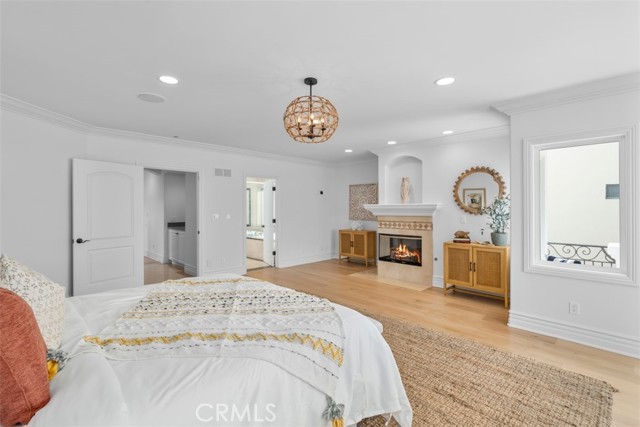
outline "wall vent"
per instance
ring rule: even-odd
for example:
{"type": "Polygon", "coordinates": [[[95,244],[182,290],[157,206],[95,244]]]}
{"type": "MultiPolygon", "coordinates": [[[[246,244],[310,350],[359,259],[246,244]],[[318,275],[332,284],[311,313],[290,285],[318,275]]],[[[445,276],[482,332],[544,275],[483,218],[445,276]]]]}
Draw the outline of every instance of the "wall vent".
{"type": "Polygon", "coordinates": [[[229,169],[215,168],[215,176],[218,177],[231,177],[232,175],[231,170],[229,169]]]}

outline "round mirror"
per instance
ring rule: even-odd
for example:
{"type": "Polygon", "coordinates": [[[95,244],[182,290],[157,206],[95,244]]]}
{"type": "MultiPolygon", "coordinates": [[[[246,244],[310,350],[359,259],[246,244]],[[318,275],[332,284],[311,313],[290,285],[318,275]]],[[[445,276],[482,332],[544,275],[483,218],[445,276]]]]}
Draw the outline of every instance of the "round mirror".
{"type": "Polygon", "coordinates": [[[496,170],[486,167],[477,166],[466,170],[459,176],[454,186],[453,191],[454,199],[460,208],[466,212],[477,215],[482,214],[482,210],[497,197],[501,198],[506,195],[506,189],[504,181],[500,174],[496,170]]]}

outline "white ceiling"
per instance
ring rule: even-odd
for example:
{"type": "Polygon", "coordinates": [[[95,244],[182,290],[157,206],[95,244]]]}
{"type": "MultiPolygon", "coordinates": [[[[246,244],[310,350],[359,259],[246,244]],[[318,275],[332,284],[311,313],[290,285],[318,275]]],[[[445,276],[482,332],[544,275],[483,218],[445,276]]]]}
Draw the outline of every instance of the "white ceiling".
{"type": "Polygon", "coordinates": [[[519,1],[328,2],[164,1],[19,1],[1,2],[1,69],[0,92],[99,127],[144,133],[331,162],[351,161],[369,156],[366,151],[384,147],[389,139],[405,143],[440,137],[443,130],[452,129],[458,133],[507,125],[507,117],[491,109],[491,105],[518,97],[640,70],[640,2],[519,1]],[[290,139],[282,127],[282,113],[291,99],[309,92],[302,80],[309,75],[320,80],[313,93],[330,99],[340,113],[340,125],[333,139],[323,144],[300,144],[290,139]],[[135,97],[142,92],[157,93],[167,98],[163,104],[144,103],[135,97]],[[155,78],[164,73],[180,78],[180,85],[166,86],[155,78]],[[441,76],[456,76],[456,84],[440,88],[432,83],[441,76]],[[346,147],[355,151],[345,155],[346,147]]]}

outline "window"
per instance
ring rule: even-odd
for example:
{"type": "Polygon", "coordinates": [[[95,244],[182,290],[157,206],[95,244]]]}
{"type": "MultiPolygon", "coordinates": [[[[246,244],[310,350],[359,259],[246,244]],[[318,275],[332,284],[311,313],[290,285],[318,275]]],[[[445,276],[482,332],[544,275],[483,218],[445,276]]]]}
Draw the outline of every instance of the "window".
{"type": "Polygon", "coordinates": [[[633,186],[635,175],[632,139],[634,128],[614,131],[540,138],[525,140],[525,164],[527,172],[525,190],[525,269],[530,272],[566,276],[585,279],[629,284],[635,282],[634,243],[635,229],[634,220],[637,214],[637,200],[634,201],[633,186]]]}

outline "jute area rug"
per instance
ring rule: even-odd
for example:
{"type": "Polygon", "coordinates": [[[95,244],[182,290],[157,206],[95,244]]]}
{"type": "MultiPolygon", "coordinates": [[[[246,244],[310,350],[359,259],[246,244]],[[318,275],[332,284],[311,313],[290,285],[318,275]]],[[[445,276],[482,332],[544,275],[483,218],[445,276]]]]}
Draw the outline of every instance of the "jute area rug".
{"type": "MultiPolygon", "coordinates": [[[[567,371],[523,357],[506,353],[480,343],[412,325],[386,317],[374,315],[384,326],[384,336],[394,353],[414,415],[413,427],[463,427],[495,427],[520,426],[543,427],[581,426],[606,427],[611,425],[613,394],[616,390],[605,382],[567,371]]],[[[373,417],[362,421],[357,427],[381,427],[385,425],[383,417],[373,417]]],[[[392,421],[389,426],[398,426],[392,421]]]]}

